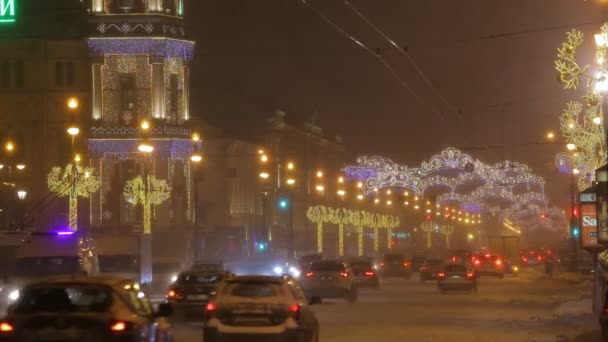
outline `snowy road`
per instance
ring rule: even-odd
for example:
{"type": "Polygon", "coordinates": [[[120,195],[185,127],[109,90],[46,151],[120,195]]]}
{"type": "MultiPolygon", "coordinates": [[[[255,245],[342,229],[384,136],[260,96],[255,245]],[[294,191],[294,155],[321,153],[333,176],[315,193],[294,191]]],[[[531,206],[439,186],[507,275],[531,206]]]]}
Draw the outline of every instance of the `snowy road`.
{"type": "MultiPolygon", "coordinates": [[[[385,281],[381,290],[361,290],[359,303],[354,304],[338,301],[328,301],[314,307],[320,322],[320,342],[357,342],[368,341],[379,342],[430,341],[573,341],[572,337],[581,335],[583,329],[590,329],[589,316],[583,324],[580,318],[559,317],[555,315],[555,308],[561,302],[577,298],[586,291],[587,287],[548,279],[531,279],[527,278],[481,279],[478,293],[440,294],[432,282],[422,284],[415,278],[408,280],[397,279],[385,281]]],[[[202,341],[200,325],[194,324],[177,327],[175,336],[177,341],[202,341]]],[[[577,340],[593,342],[597,337],[596,333],[577,340]]]]}

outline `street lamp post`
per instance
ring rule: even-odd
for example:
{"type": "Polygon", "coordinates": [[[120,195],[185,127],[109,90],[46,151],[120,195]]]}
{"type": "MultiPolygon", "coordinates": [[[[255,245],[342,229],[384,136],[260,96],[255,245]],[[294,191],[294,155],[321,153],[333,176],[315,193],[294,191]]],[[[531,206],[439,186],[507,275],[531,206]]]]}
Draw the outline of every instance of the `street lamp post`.
{"type": "Polygon", "coordinates": [[[194,146],[194,151],[190,159],[194,166],[193,182],[194,184],[193,218],[194,230],[194,259],[199,261],[200,257],[199,246],[200,248],[199,223],[198,225],[200,215],[198,206],[199,202],[199,193],[198,189],[199,183],[199,173],[200,171],[199,166],[203,159],[199,149],[200,136],[196,133],[192,134],[192,139],[194,146]]]}

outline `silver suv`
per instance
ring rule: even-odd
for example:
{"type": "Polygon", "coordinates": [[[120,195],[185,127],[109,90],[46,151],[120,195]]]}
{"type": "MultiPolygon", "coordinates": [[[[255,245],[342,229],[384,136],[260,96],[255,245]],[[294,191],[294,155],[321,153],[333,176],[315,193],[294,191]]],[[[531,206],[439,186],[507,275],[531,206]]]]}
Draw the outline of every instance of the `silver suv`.
{"type": "Polygon", "coordinates": [[[357,302],[357,289],[354,275],[348,264],[341,261],[323,260],[312,262],[309,266],[301,280],[302,286],[311,303],[319,303],[322,298],[342,298],[350,302],[357,302]]]}

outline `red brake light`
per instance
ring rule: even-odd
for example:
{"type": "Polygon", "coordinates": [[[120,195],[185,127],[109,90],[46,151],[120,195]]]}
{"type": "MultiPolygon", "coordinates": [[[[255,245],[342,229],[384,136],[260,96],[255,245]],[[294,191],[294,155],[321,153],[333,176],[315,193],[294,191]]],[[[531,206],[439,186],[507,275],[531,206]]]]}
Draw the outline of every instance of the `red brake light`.
{"type": "MultiPolygon", "coordinates": [[[[608,308],[606,308],[605,310],[604,308],[604,313],[608,313],[608,308]]],[[[0,325],[0,329],[1,331],[1,327],[0,325]]]]}
{"type": "Polygon", "coordinates": [[[294,304],[290,306],[289,307],[289,313],[294,319],[298,320],[299,318],[300,311],[300,307],[298,304],[294,304]]]}
{"type": "Polygon", "coordinates": [[[423,268],[422,266],[420,270],[422,271],[427,270],[430,268],[427,266],[423,266],[423,268]]]}
{"type": "Polygon", "coordinates": [[[447,275],[443,272],[440,272],[436,275],[440,278],[443,278],[447,275]]]}
{"type": "Polygon", "coordinates": [[[499,259],[496,260],[496,265],[498,266],[502,265],[502,261],[499,259]]]}
{"type": "Polygon", "coordinates": [[[466,276],[466,277],[470,279],[473,278],[474,278],[474,273],[468,272],[466,276]]]}
{"type": "Polygon", "coordinates": [[[349,277],[349,273],[347,272],[342,272],[341,271],[340,276],[344,278],[348,278],[349,277]]]}
{"type": "Polygon", "coordinates": [[[380,267],[384,267],[384,262],[380,262],[380,267]]]}
{"type": "Polygon", "coordinates": [[[0,323],[0,332],[6,333],[8,332],[12,332],[14,329],[12,325],[8,323],[4,322],[0,323]]]}
{"type": "Polygon", "coordinates": [[[407,261],[403,263],[403,267],[408,267],[410,265],[409,262],[407,262],[407,261]]]}
{"type": "Polygon", "coordinates": [[[539,256],[537,258],[539,261],[543,259],[541,258],[543,257],[539,256]]]}
{"type": "Polygon", "coordinates": [[[127,327],[126,323],[120,321],[118,322],[117,322],[112,325],[111,324],[110,330],[116,332],[120,332],[125,331],[127,327]]]}
{"type": "Polygon", "coordinates": [[[480,265],[480,262],[477,258],[476,260],[475,258],[474,263],[476,266],[480,265]]]}
{"type": "Polygon", "coordinates": [[[314,272],[307,272],[306,275],[307,278],[311,278],[314,277],[314,272]]]}
{"type": "Polygon", "coordinates": [[[456,261],[456,256],[452,256],[451,261],[454,262],[456,261]]]}
{"type": "Polygon", "coordinates": [[[176,296],[176,292],[173,290],[169,290],[167,296],[170,298],[174,298],[176,296]]]}
{"type": "Polygon", "coordinates": [[[371,276],[375,275],[375,273],[371,271],[368,271],[366,272],[365,273],[366,276],[371,276]]]}
{"type": "Polygon", "coordinates": [[[217,307],[213,302],[209,302],[206,306],[206,311],[207,313],[214,312],[217,308],[217,307]]]}

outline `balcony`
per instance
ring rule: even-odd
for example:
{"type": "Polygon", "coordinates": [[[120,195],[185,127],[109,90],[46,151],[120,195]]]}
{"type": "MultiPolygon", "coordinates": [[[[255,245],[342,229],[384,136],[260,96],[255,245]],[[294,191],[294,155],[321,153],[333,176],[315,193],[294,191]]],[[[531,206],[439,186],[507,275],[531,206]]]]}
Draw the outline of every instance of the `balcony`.
{"type": "Polygon", "coordinates": [[[182,18],[175,16],[158,13],[150,13],[146,14],[111,14],[91,15],[88,20],[89,24],[89,33],[91,37],[163,37],[181,39],[185,38],[185,32],[182,18]]]}

